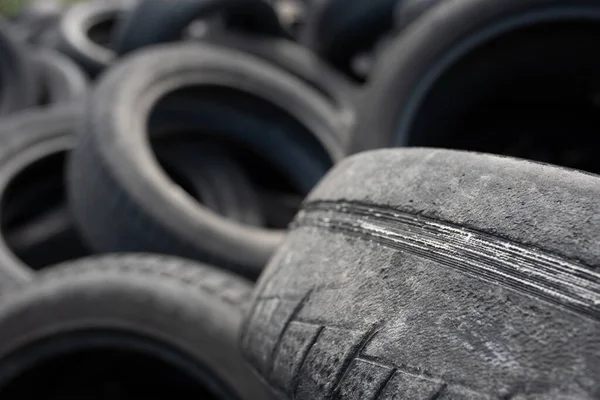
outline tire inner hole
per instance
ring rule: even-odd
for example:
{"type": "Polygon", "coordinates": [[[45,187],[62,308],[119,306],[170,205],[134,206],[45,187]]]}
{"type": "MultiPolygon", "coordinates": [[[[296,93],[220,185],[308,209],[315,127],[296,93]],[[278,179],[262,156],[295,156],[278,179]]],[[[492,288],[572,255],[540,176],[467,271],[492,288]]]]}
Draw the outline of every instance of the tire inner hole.
{"type": "Polygon", "coordinates": [[[105,47],[110,47],[112,40],[112,32],[115,25],[117,21],[115,15],[107,15],[106,17],[92,24],[88,29],[87,34],[90,40],[96,44],[105,47]]]}
{"type": "Polygon", "coordinates": [[[600,158],[594,153],[600,143],[600,82],[597,74],[600,67],[600,54],[597,50],[597,44],[600,40],[600,23],[578,21],[544,23],[516,30],[489,41],[472,51],[446,70],[426,96],[412,122],[408,145],[452,148],[500,154],[524,158],[600,173],[600,158]]]}
{"type": "Polygon", "coordinates": [[[107,400],[143,399],[192,398],[210,400],[235,400],[236,396],[215,376],[205,368],[177,351],[146,338],[119,334],[115,336],[111,333],[91,333],[84,335],[64,335],[58,338],[43,340],[18,351],[11,356],[11,364],[17,372],[10,377],[2,377],[4,381],[0,389],[0,396],[7,400],[16,400],[34,398],[107,400]]]}
{"type": "MultiPolygon", "coordinates": [[[[302,137],[302,141],[297,141],[298,146],[306,146],[307,150],[316,155],[317,162],[325,165],[330,165],[331,161],[320,143],[298,122],[278,107],[252,95],[216,86],[184,89],[171,92],[155,105],[149,116],[147,128],[154,127],[161,131],[176,131],[190,143],[194,143],[200,148],[205,143],[216,145],[241,167],[241,172],[246,175],[256,190],[260,200],[266,228],[285,228],[296,213],[308,191],[300,189],[291,177],[279,168],[267,157],[259,151],[238,140],[226,132],[237,131],[238,135],[246,130],[257,129],[235,121],[235,115],[226,116],[220,120],[228,120],[221,124],[206,120],[198,112],[205,104],[207,98],[213,105],[225,105],[234,108],[247,110],[266,121],[270,121],[271,125],[265,125],[263,129],[271,129],[275,126],[288,134],[302,137]]],[[[150,132],[151,137],[156,137],[156,133],[150,132]]],[[[328,170],[327,166],[323,168],[323,174],[328,170]]],[[[160,149],[156,146],[155,153],[160,149]]],[[[165,172],[169,173],[168,165],[165,172]]]]}

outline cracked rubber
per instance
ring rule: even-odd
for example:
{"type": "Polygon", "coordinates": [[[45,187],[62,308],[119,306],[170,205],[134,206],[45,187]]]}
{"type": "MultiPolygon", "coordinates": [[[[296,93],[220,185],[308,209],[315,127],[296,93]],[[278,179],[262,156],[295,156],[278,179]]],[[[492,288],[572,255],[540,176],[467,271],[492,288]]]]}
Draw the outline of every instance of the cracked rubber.
{"type": "Polygon", "coordinates": [[[58,27],[56,48],[71,58],[78,64],[91,76],[95,76],[105,69],[116,59],[116,55],[111,47],[93,41],[88,32],[93,27],[108,21],[115,21],[126,11],[130,8],[130,4],[125,2],[96,0],[76,4],[67,10],[63,16],[58,27]]]}
{"type": "Polygon", "coordinates": [[[398,0],[374,0],[370,1],[358,0],[319,0],[310,5],[303,39],[304,43],[322,57],[336,67],[350,76],[356,77],[352,72],[352,59],[360,53],[374,47],[379,39],[387,32],[392,31],[394,8],[398,0]]]}
{"type": "Polygon", "coordinates": [[[240,23],[245,23],[255,27],[262,33],[279,35],[284,33],[274,9],[265,1],[261,0],[183,0],[175,2],[166,2],[162,0],[144,0],[139,2],[135,8],[131,10],[115,30],[114,40],[117,53],[121,55],[149,45],[166,42],[180,40],[184,29],[195,20],[222,13],[234,19],[231,23],[235,24],[237,18],[240,23]]]}
{"type": "Polygon", "coordinates": [[[289,233],[260,278],[240,339],[245,357],[284,399],[379,399],[594,399],[600,392],[600,247],[597,234],[600,229],[600,176],[517,159],[475,153],[420,148],[371,151],[345,159],[326,176],[306,200],[289,233]]]}
{"type": "Polygon", "coordinates": [[[45,97],[48,104],[53,104],[72,101],[77,99],[86,94],[88,89],[89,80],[81,68],[67,57],[55,51],[48,49],[37,49],[30,54],[38,72],[45,97]]]}
{"type": "Polygon", "coordinates": [[[193,43],[157,46],[139,52],[113,68],[102,78],[91,97],[81,130],[83,137],[72,156],[69,171],[69,199],[79,227],[91,246],[100,252],[137,251],[166,253],[210,262],[253,277],[260,272],[283,236],[283,231],[260,229],[231,221],[212,212],[174,185],[159,167],[148,145],[146,126],[148,118],[153,129],[171,131],[183,128],[199,136],[214,132],[220,137],[243,144],[279,168],[304,191],[310,189],[343,154],[337,114],[326,100],[298,79],[254,57],[231,50],[193,43]],[[177,100],[177,89],[204,88],[206,96],[181,93],[177,100]],[[158,102],[157,111],[150,112],[158,102]]]}
{"type": "MultiPolygon", "coordinates": [[[[252,287],[248,281],[209,266],[171,257],[143,255],[117,255],[89,258],[56,266],[42,273],[34,283],[5,294],[0,308],[0,393],[6,394],[7,385],[35,362],[73,350],[85,352],[86,344],[80,344],[83,336],[93,339],[94,335],[127,335],[129,346],[137,351],[148,352],[180,368],[185,367],[197,379],[203,379],[206,387],[212,387],[216,399],[273,399],[267,389],[252,373],[242,360],[236,342],[244,308],[250,296],[252,287]],[[65,345],[65,337],[72,337],[65,345]]],[[[51,390],[56,388],[51,387],[47,395],[53,397],[51,390]]]]}
{"type": "Polygon", "coordinates": [[[4,115],[30,107],[36,104],[37,96],[37,86],[38,82],[35,75],[35,71],[27,56],[24,44],[16,40],[7,22],[0,16],[0,115],[4,115]]]}

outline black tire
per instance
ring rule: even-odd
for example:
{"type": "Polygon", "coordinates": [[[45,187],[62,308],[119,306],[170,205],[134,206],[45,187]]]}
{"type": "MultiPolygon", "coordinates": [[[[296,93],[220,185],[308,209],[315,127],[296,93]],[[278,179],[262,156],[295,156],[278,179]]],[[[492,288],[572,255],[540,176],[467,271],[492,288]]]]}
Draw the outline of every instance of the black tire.
{"type": "Polygon", "coordinates": [[[308,198],[291,231],[261,277],[242,337],[243,354],[272,385],[293,399],[499,399],[595,399],[600,391],[600,280],[598,274],[600,251],[597,236],[600,226],[600,176],[510,158],[446,150],[406,149],[369,152],[346,159],[329,174],[308,198]]]}
{"type": "Polygon", "coordinates": [[[61,20],[58,28],[56,48],[71,58],[78,64],[91,76],[95,76],[104,70],[116,59],[116,55],[110,44],[113,26],[124,12],[130,8],[129,4],[124,2],[97,0],[78,3],[66,11],[61,20]],[[92,33],[95,28],[97,35],[92,33]]]}
{"type": "Polygon", "coordinates": [[[31,57],[37,69],[39,78],[42,86],[42,103],[53,104],[73,101],[81,97],[87,93],[89,80],[80,67],[68,58],[58,52],[48,49],[36,49],[32,51],[31,57]]]}
{"type": "Polygon", "coordinates": [[[59,0],[42,0],[40,1],[29,1],[18,13],[11,21],[14,24],[13,29],[19,38],[28,43],[39,43],[44,41],[44,37],[55,28],[59,21],[65,6],[59,0]]]}
{"type": "Polygon", "coordinates": [[[243,173],[242,168],[224,149],[214,144],[182,140],[177,138],[173,141],[166,143],[153,143],[158,158],[163,168],[174,181],[179,183],[186,191],[208,208],[229,219],[245,224],[257,226],[264,226],[264,220],[258,196],[248,177],[243,173]]]}
{"type": "Polygon", "coordinates": [[[412,23],[418,20],[424,13],[433,8],[443,0],[404,0],[397,3],[394,12],[394,31],[397,33],[403,30],[412,23]]]}
{"type": "Polygon", "coordinates": [[[241,359],[236,340],[244,306],[251,292],[251,285],[246,281],[207,266],[173,258],[138,255],[125,255],[92,258],[56,267],[41,275],[35,283],[4,297],[0,310],[0,391],[2,398],[15,399],[45,396],[52,398],[110,398],[106,392],[125,394],[125,398],[176,397],[263,400],[274,398],[241,359]]]}
{"type": "Polygon", "coordinates": [[[35,105],[37,98],[37,81],[35,78],[35,72],[27,56],[24,45],[15,40],[8,24],[0,16],[0,115],[5,115],[35,105]]]}
{"type": "Polygon", "coordinates": [[[173,3],[160,0],[142,0],[137,5],[118,26],[115,32],[114,42],[117,53],[121,55],[149,45],[179,40],[184,30],[192,21],[219,13],[228,15],[233,25],[242,23],[260,28],[261,32],[281,35],[283,31],[275,12],[269,4],[262,0],[186,0],[173,3]]]}
{"type": "MultiPolygon", "coordinates": [[[[14,217],[15,211],[10,212],[7,204],[11,182],[23,171],[35,162],[64,151],[68,151],[76,142],[74,129],[76,120],[80,115],[83,108],[71,105],[67,105],[49,109],[25,111],[4,120],[0,123],[0,200],[0,221],[2,221],[2,234],[0,234],[0,289],[19,281],[27,281],[32,278],[33,271],[20,260],[16,256],[7,243],[5,236],[8,226],[15,226],[21,217],[14,217]],[[13,215],[3,215],[5,210],[13,215]]],[[[27,204],[30,212],[39,211],[41,200],[44,207],[52,207],[46,193],[53,192],[52,186],[36,198],[28,200],[24,198],[16,199],[20,206],[27,204]]],[[[57,195],[51,197],[61,197],[57,195]]]]}
{"type": "Polygon", "coordinates": [[[547,146],[559,154],[548,162],[595,172],[600,171],[600,162],[593,151],[599,144],[597,134],[588,134],[599,129],[595,101],[600,56],[594,49],[600,37],[600,5],[593,1],[580,0],[566,3],[558,0],[513,0],[498,2],[482,0],[459,0],[440,3],[421,17],[397,38],[380,61],[362,101],[352,136],[351,152],[390,146],[409,146],[448,147],[509,155],[542,160],[534,154],[547,146]],[[525,151],[512,151],[524,138],[523,131],[529,131],[536,145],[525,151]],[[569,162],[571,150],[584,152],[582,162],[569,162]],[[489,65],[503,65],[500,70],[489,65]]]}
{"type": "Polygon", "coordinates": [[[159,252],[210,261],[248,275],[257,275],[283,237],[283,232],[260,229],[242,225],[218,216],[200,205],[182,190],[177,190],[159,167],[147,143],[146,120],[152,116],[150,126],[163,131],[172,131],[183,128],[199,135],[217,131],[219,138],[241,142],[288,173],[291,180],[306,188],[315,184],[331,164],[344,155],[336,125],[337,115],[325,99],[292,76],[250,56],[230,50],[192,43],[160,46],[138,53],[112,69],[99,83],[90,101],[82,130],[83,137],[71,160],[69,186],[70,202],[79,225],[90,245],[102,252],[127,251],[159,252]],[[183,91],[178,100],[176,91],[186,89],[198,89],[195,96],[183,91]],[[152,115],[151,110],[158,102],[158,108],[152,115]]]}
{"type": "Polygon", "coordinates": [[[66,205],[60,205],[35,217],[33,221],[27,222],[19,225],[13,229],[4,233],[6,243],[9,249],[25,264],[35,270],[40,270],[51,265],[69,260],[79,259],[91,254],[90,250],[83,243],[80,236],[74,228],[71,215],[66,205]]]}
{"type": "Polygon", "coordinates": [[[393,26],[393,11],[398,0],[374,0],[370,1],[358,0],[320,0],[310,5],[303,41],[310,48],[339,69],[355,79],[360,80],[358,76],[352,72],[352,59],[360,53],[373,48],[379,39],[387,32],[391,31],[393,26]]]}
{"type": "Polygon", "coordinates": [[[220,32],[205,39],[210,43],[235,49],[257,56],[295,75],[320,92],[325,96],[346,115],[348,127],[352,125],[354,110],[354,102],[357,97],[359,88],[336,71],[305,47],[289,40],[280,38],[254,37],[220,32]]]}

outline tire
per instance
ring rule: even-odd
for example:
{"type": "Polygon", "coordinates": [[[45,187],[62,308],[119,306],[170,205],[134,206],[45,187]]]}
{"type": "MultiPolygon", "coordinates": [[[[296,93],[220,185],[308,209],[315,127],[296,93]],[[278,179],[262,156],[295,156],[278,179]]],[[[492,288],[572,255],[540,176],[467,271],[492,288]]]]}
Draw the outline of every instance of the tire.
{"type": "Polygon", "coordinates": [[[162,143],[158,142],[153,144],[162,167],[175,182],[179,182],[176,177],[185,182],[179,184],[190,194],[208,208],[229,219],[248,225],[263,226],[264,220],[258,196],[250,181],[242,171],[242,167],[235,162],[225,150],[214,144],[188,141],[177,139],[169,143],[162,143]]]}
{"type": "Polygon", "coordinates": [[[6,244],[19,260],[32,269],[39,270],[66,260],[75,260],[92,254],[82,242],[80,235],[75,231],[71,216],[66,205],[60,205],[36,217],[33,221],[23,224],[5,233],[6,244]]]}
{"type": "Polygon", "coordinates": [[[394,12],[394,31],[397,33],[405,29],[407,26],[416,21],[426,12],[433,8],[443,0],[404,0],[397,3],[394,12]]]}
{"type": "Polygon", "coordinates": [[[309,196],[292,229],[260,279],[241,338],[244,355],[273,387],[292,399],[430,399],[567,399],[593,399],[599,392],[600,287],[597,273],[600,257],[597,235],[600,225],[600,176],[516,159],[447,150],[405,149],[376,151],[350,157],[336,167],[309,196]]]}
{"type": "Polygon", "coordinates": [[[37,86],[34,70],[29,62],[23,45],[15,40],[8,24],[0,17],[0,115],[4,115],[35,105],[37,94],[36,90],[37,86]]]}
{"type": "Polygon", "coordinates": [[[198,398],[265,400],[273,398],[242,361],[236,342],[244,305],[251,292],[251,285],[246,281],[207,266],[173,258],[139,255],[121,255],[86,259],[56,267],[41,275],[35,283],[5,297],[0,308],[0,392],[5,399],[37,397],[43,394],[55,398],[67,397],[80,398],[111,397],[106,395],[108,384],[112,393],[136,393],[132,397],[185,397],[192,393],[198,398]]]}
{"type": "Polygon", "coordinates": [[[27,3],[11,21],[13,24],[13,31],[16,31],[19,38],[28,43],[40,43],[43,39],[44,35],[53,30],[58,23],[65,7],[59,1],[51,0],[43,0],[41,1],[31,1],[27,3]]]}
{"type": "MultiPolygon", "coordinates": [[[[76,139],[74,129],[76,120],[81,113],[81,108],[73,105],[65,105],[58,107],[41,110],[25,111],[11,117],[3,119],[0,124],[0,203],[2,207],[0,211],[0,221],[2,221],[2,233],[0,237],[0,292],[4,291],[5,286],[10,286],[17,282],[29,281],[33,275],[33,271],[20,260],[16,256],[6,241],[5,235],[9,226],[18,226],[17,222],[26,216],[15,216],[17,210],[9,211],[9,190],[11,182],[21,173],[35,162],[68,150],[73,146],[76,139]]],[[[28,196],[14,199],[22,205],[27,204],[29,212],[41,212],[42,208],[51,207],[48,193],[52,193],[53,198],[60,197],[60,194],[55,194],[52,186],[48,186],[46,190],[42,192],[43,206],[40,201],[40,197],[32,199],[28,196]]]]}
{"type": "Polygon", "coordinates": [[[280,192],[263,190],[259,194],[264,216],[267,226],[277,229],[286,229],[299,210],[303,199],[302,197],[288,193],[284,193],[280,192]]]}
{"type": "Polygon", "coordinates": [[[37,49],[32,53],[33,62],[37,69],[44,93],[42,97],[41,103],[53,104],[73,101],[84,96],[88,89],[88,78],[78,65],[73,62],[68,58],[57,52],[51,50],[37,49]]]}
{"type": "Polygon", "coordinates": [[[533,152],[520,153],[509,150],[525,138],[516,133],[532,120],[548,123],[556,132],[550,140],[543,127],[538,126],[533,134],[534,149],[551,146],[561,153],[549,162],[594,172],[600,171],[600,165],[590,153],[583,162],[571,163],[567,160],[572,150],[585,151],[597,145],[597,136],[586,132],[598,130],[591,98],[596,91],[596,72],[600,66],[600,58],[594,48],[600,37],[600,7],[594,2],[582,0],[566,3],[553,0],[538,0],[492,2],[481,0],[460,0],[440,3],[421,17],[394,41],[374,72],[374,78],[364,95],[352,134],[351,152],[393,146],[449,147],[538,159],[533,152]],[[484,136],[500,125],[504,126],[502,135],[484,136]],[[496,73],[489,65],[502,65],[502,73],[496,73]],[[515,121],[509,127],[504,121],[515,121]],[[447,103],[449,96],[455,101],[447,103]]]}
{"type": "Polygon", "coordinates": [[[116,55],[109,43],[112,27],[123,13],[129,8],[129,3],[113,1],[95,0],[76,4],[66,11],[59,25],[56,48],[71,58],[85,70],[92,77],[96,76],[110,65],[116,59],[116,55]],[[95,27],[98,31],[98,38],[94,39],[89,33],[95,27]]]}
{"type": "Polygon", "coordinates": [[[115,48],[118,54],[121,55],[149,45],[179,40],[185,28],[194,20],[213,15],[218,12],[227,14],[231,24],[243,24],[253,26],[260,29],[262,33],[283,34],[283,30],[279,23],[276,13],[271,6],[262,0],[189,0],[181,1],[176,4],[159,0],[143,0],[133,9],[119,25],[115,33],[115,48]]]}
{"type": "Polygon", "coordinates": [[[303,42],[310,48],[333,65],[355,79],[360,80],[352,71],[352,59],[359,54],[374,47],[379,39],[387,32],[391,31],[393,26],[393,11],[398,0],[379,0],[367,2],[362,0],[320,0],[310,5],[303,42]]]}
{"type": "Polygon", "coordinates": [[[338,117],[326,100],[293,77],[253,57],[237,52],[194,43],[159,46],[134,55],[114,68],[101,80],[91,99],[82,129],[83,137],[71,159],[69,186],[70,201],[79,226],[91,246],[102,252],[149,251],[182,256],[211,262],[250,276],[258,274],[283,236],[283,232],[245,226],[218,216],[201,206],[182,190],[176,190],[158,166],[148,146],[143,121],[150,118],[150,126],[157,130],[174,132],[180,128],[205,137],[207,132],[218,132],[218,138],[240,143],[270,161],[302,189],[310,189],[331,165],[343,156],[341,137],[336,126],[338,117]],[[181,91],[186,88],[200,90],[193,93],[181,91]],[[164,79],[169,79],[170,85],[163,85],[164,79]],[[143,109],[139,107],[142,102],[148,106],[143,109]],[[158,103],[154,113],[149,110],[158,103]]]}
{"type": "Polygon", "coordinates": [[[354,102],[358,94],[358,88],[352,83],[317,57],[314,53],[302,46],[289,40],[279,38],[257,37],[238,35],[219,32],[215,35],[210,36],[206,39],[209,43],[231,48],[259,57],[293,74],[324,95],[338,108],[346,115],[348,127],[352,124],[354,111],[354,102]]]}

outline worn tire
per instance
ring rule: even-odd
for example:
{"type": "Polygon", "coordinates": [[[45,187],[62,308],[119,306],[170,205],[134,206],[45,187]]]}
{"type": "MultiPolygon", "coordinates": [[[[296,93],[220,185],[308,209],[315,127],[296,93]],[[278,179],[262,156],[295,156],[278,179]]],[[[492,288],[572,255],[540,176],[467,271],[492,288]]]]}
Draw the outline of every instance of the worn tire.
{"type": "MultiPolygon", "coordinates": [[[[86,359],[92,351],[126,351],[149,356],[151,361],[158,360],[201,385],[219,399],[235,398],[253,400],[271,399],[269,392],[242,361],[236,341],[243,310],[252,288],[247,281],[204,265],[167,257],[139,255],[123,255],[91,258],[58,266],[41,275],[36,282],[4,296],[0,309],[0,392],[3,398],[29,398],[35,393],[59,399],[64,382],[69,394],[73,388],[81,388],[91,394],[88,385],[95,388],[94,367],[86,359]],[[33,381],[19,383],[17,377],[45,365],[47,375],[39,374],[33,381]],[[83,354],[79,362],[73,361],[70,369],[63,362],[60,367],[51,362],[70,354],[83,354]]],[[[172,388],[180,398],[182,389],[177,388],[177,380],[170,382],[160,375],[152,377],[162,382],[155,382],[142,375],[135,378],[140,390],[172,388]]],[[[128,378],[137,376],[135,368],[121,368],[114,364],[100,373],[108,374],[116,368],[128,378]]],[[[137,364],[139,368],[145,368],[144,364],[137,364]]]]}
{"type": "MultiPolygon", "coordinates": [[[[75,133],[75,124],[82,111],[81,107],[71,104],[40,110],[25,111],[0,121],[0,203],[5,206],[7,191],[9,185],[17,175],[34,162],[62,151],[68,150],[74,146],[76,140],[75,133]]],[[[33,271],[21,261],[15,255],[8,245],[4,236],[5,232],[0,235],[0,289],[15,282],[26,281],[32,278],[33,271]]],[[[6,227],[6,218],[15,218],[0,214],[0,219],[6,227]]],[[[39,203],[39,199],[31,199],[30,207],[35,207],[35,200],[39,203]]],[[[44,198],[45,203],[49,200],[44,198]]]]}
{"type": "Polygon", "coordinates": [[[58,27],[56,48],[71,58],[85,70],[90,76],[96,76],[111,64],[117,58],[114,50],[109,46],[94,42],[88,33],[95,26],[112,21],[116,22],[123,13],[130,8],[129,3],[113,1],[95,0],[76,4],[67,10],[63,16],[58,27]]]}
{"type": "MultiPolygon", "coordinates": [[[[150,109],[163,98],[165,109],[174,103],[175,107],[166,113],[171,122],[199,135],[217,131],[221,137],[242,143],[287,171],[291,179],[307,187],[314,185],[331,164],[342,157],[343,149],[336,123],[338,117],[326,100],[295,78],[251,56],[225,49],[192,43],[158,46],[134,55],[104,76],[92,96],[81,130],[83,136],[71,160],[69,185],[70,201],[80,228],[91,245],[99,251],[144,251],[159,252],[210,261],[248,275],[258,274],[283,236],[283,232],[260,229],[239,224],[221,217],[200,205],[182,190],[178,190],[159,168],[149,148],[145,121],[152,115],[150,109]],[[209,88],[208,96],[187,96],[189,109],[182,108],[185,103],[175,98],[169,103],[167,94],[182,88],[209,88]],[[251,93],[251,101],[236,96],[251,93]],[[265,107],[268,117],[261,111],[265,107]]],[[[166,119],[159,118],[150,126],[167,131],[177,130],[178,126],[164,125],[166,119]]]]}
{"type": "Polygon", "coordinates": [[[392,30],[393,24],[393,11],[398,0],[374,0],[370,1],[358,0],[319,0],[309,7],[303,42],[330,63],[350,76],[357,77],[353,74],[351,66],[353,58],[360,53],[373,47],[384,34],[392,30]]]}
{"type": "Polygon", "coordinates": [[[244,20],[252,25],[260,27],[262,32],[267,33],[279,34],[283,32],[275,12],[269,4],[263,0],[185,0],[174,3],[160,0],[142,0],[127,15],[120,23],[115,31],[114,42],[117,53],[121,55],[149,45],[166,42],[179,40],[184,29],[193,21],[200,18],[210,16],[216,13],[233,14],[231,18],[244,20]]]}
{"type": "MultiPolygon", "coordinates": [[[[440,3],[408,27],[391,45],[378,64],[358,109],[357,122],[353,128],[351,152],[390,146],[411,146],[448,147],[506,154],[535,159],[531,154],[510,153],[494,143],[504,145],[507,137],[520,136],[512,133],[520,128],[519,120],[533,117],[539,121],[553,121],[550,125],[560,126],[562,141],[548,140],[542,128],[536,141],[539,148],[550,142],[563,149],[570,141],[584,148],[597,146],[596,135],[577,134],[591,124],[597,130],[593,99],[597,89],[596,71],[600,68],[600,58],[594,49],[600,37],[600,8],[595,1],[579,0],[566,3],[558,0],[512,0],[497,2],[482,0],[459,0],[440,3]],[[506,128],[502,135],[486,135],[487,124],[493,128],[504,121],[514,119],[518,124],[506,128]],[[501,71],[489,65],[502,65],[501,71]]],[[[600,171],[600,164],[592,153],[596,162],[591,171],[600,171]]],[[[580,168],[584,167],[553,160],[551,162],[580,168]]]]}
{"type": "Polygon", "coordinates": [[[338,108],[346,115],[348,127],[352,124],[354,109],[354,102],[358,94],[358,88],[351,82],[308,49],[292,41],[280,38],[256,37],[217,32],[214,36],[209,36],[206,40],[210,43],[231,48],[257,56],[293,74],[323,94],[338,108]]]}
{"type": "Polygon", "coordinates": [[[31,55],[33,62],[37,69],[42,88],[42,102],[53,104],[72,101],[80,98],[87,93],[89,80],[81,68],[67,57],[55,51],[47,49],[35,49],[31,55]]]}
{"type": "Polygon", "coordinates": [[[29,61],[24,44],[17,41],[14,37],[7,22],[0,18],[0,115],[5,115],[35,105],[37,98],[37,81],[34,68],[29,61]]]}
{"type": "Polygon", "coordinates": [[[600,229],[600,176],[521,160],[475,153],[426,149],[380,150],[350,157],[335,167],[306,200],[293,228],[260,279],[251,311],[241,339],[245,356],[271,384],[292,399],[499,399],[593,399],[600,393],[600,280],[598,274],[600,255],[597,233],[600,229]]]}
{"type": "Polygon", "coordinates": [[[418,20],[425,13],[444,0],[402,0],[396,4],[394,12],[394,31],[397,33],[403,30],[412,23],[418,20]]]}

